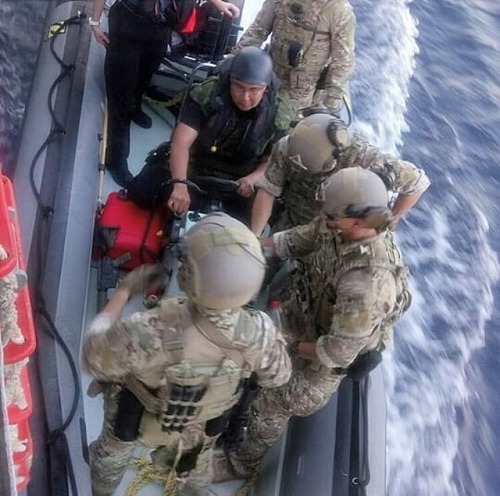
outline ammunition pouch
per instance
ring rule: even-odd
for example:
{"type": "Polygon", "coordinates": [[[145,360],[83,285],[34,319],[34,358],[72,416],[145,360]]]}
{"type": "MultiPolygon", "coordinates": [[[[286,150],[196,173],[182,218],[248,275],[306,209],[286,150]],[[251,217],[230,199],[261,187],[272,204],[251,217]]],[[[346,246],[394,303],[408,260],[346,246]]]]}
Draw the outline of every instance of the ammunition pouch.
{"type": "Polygon", "coordinates": [[[163,432],[182,432],[186,423],[194,420],[199,410],[199,404],[207,391],[207,386],[202,384],[192,385],[182,384],[170,384],[167,396],[163,411],[161,412],[162,428],[163,432]]]}
{"type": "Polygon", "coordinates": [[[144,406],[130,390],[126,388],[123,388],[119,395],[118,404],[118,409],[115,420],[114,431],[115,436],[122,441],[129,442],[135,441],[139,435],[139,428],[144,410],[144,406]]]}

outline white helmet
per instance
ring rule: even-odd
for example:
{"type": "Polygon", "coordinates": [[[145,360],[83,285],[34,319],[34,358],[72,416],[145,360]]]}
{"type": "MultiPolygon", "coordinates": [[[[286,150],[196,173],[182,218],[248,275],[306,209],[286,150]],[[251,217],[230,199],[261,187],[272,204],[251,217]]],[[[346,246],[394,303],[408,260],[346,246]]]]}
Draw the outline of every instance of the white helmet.
{"type": "Polygon", "coordinates": [[[229,309],[239,307],[249,302],[260,290],[265,272],[265,261],[258,238],[241,222],[222,212],[214,212],[204,217],[191,228],[186,235],[187,257],[180,269],[178,275],[179,286],[193,302],[204,307],[214,309],[229,309]]]}
{"type": "Polygon", "coordinates": [[[313,114],[300,120],[290,133],[288,140],[288,154],[291,159],[301,165],[311,173],[316,174],[328,172],[335,168],[337,160],[349,144],[350,140],[350,135],[344,122],[340,119],[335,117],[330,114],[319,113],[313,114]]]}

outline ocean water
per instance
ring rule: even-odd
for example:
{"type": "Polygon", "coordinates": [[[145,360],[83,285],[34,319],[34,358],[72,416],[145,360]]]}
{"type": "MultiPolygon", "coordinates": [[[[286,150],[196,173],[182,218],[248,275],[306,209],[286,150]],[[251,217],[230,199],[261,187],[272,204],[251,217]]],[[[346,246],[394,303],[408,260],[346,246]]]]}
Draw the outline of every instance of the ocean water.
{"type": "Polygon", "coordinates": [[[24,107],[29,94],[35,68],[35,64],[48,4],[48,0],[1,0],[0,5],[0,163],[4,171],[11,171],[14,166],[24,107]]]}
{"type": "Polygon", "coordinates": [[[499,56],[500,5],[496,2],[477,0],[386,0],[378,2],[354,0],[358,24],[358,64],[352,87],[356,127],[382,148],[399,151],[403,157],[423,167],[433,182],[431,188],[398,228],[398,237],[413,277],[414,299],[411,309],[398,326],[393,351],[385,360],[388,410],[388,495],[393,496],[498,496],[500,481],[496,467],[500,466],[498,407],[500,334],[498,325],[500,221],[498,207],[500,174],[498,170],[500,118],[500,61],[499,56]]]}
{"type": "MultiPolygon", "coordinates": [[[[497,469],[500,465],[500,394],[500,307],[499,264],[497,254],[500,248],[500,171],[498,162],[500,155],[500,56],[500,4],[494,0],[351,0],[357,16],[357,67],[351,86],[356,130],[387,151],[393,151],[423,167],[433,182],[417,207],[398,226],[398,237],[412,274],[413,305],[397,327],[394,346],[384,359],[388,411],[387,474],[388,496],[499,496],[500,480],[497,469]]],[[[43,0],[3,0],[0,4],[0,157],[6,171],[13,168],[24,106],[28,93],[47,3],[43,0]]],[[[242,24],[247,25],[262,2],[248,0],[242,24]]]]}

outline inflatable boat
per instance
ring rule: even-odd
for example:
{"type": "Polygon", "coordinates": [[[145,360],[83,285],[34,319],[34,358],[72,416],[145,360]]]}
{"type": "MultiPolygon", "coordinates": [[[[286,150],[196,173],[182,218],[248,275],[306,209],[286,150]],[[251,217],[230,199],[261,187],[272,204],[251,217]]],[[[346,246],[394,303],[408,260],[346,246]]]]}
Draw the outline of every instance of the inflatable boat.
{"type": "MultiPolygon", "coordinates": [[[[96,213],[111,194],[120,189],[102,167],[102,148],[105,99],[103,68],[104,49],[94,41],[86,19],[91,14],[92,2],[81,0],[58,0],[53,2],[40,50],[36,74],[26,111],[17,165],[12,178],[20,236],[25,260],[36,331],[36,351],[31,354],[27,368],[30,394],[29,431],[26,435],[33,456],[30,470],[22,478],[14,456],[10,459],[14,466],[11,492],[36,496],[91,495],[87,445],[99,435],[102,419],[102,399],[87,397],[86,390],[91,379],[80,369],[80,348],[86,327],[97,311],[99,286],[103,279],[95,260],[94,237],[96,213]]],[[[294,419],[282,439],[266,457],[260,478],[249,492],[257,496],[385,496],[385,394],[380,366],[359,383],[346,379],[327,406],[311,417],[294,419]]],[[[139,172],[149,151],[168,138],[175,123],[175,116],[160,98],[145,99],[144,110],[153,120],[153,127],[147,131],[132,124],[129,164],[132,173],[139,172]]],[[[213,62],[224,50],[217,53],[185,54],[165,60],[154,80],[155,94],[173,95],[188,83],[194,68],[201,62],[213,62]]],[[[223,496],[235,494],[242,484],[241,480],[211,486],[211,494],[223,496]]],[[[125,495],[138,470],[131,467],[116,494],[125,495]]],[[[153,482],[141,490],[140,495],[164,494],[161,485],[153,482]]]]}

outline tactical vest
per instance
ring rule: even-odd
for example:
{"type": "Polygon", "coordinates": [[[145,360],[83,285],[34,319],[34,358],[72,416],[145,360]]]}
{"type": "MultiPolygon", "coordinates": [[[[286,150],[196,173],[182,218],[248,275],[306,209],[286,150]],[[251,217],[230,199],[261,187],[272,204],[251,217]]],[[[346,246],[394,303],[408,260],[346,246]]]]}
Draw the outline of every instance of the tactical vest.
{"type": "Polygon", "coordinates": [[[253,172],[258,164],[258,160],[276,133],[275,121],[278,104],[275,90],[272,84],[258,107],[246,113],[240,112],[232,102],[229,90],[229,76],[228,71],[217,78],[210,78],[193,89],[190,94],[191,98],[201,106],[207,119],[206,123],[200,132],[191,151],[190,167],[198,174],[208,174],[212,173],[233,179],[237,179],[253,172]],[[235,131],[234,126],[239,126],[238,130],[235,131]]]}
{"type": "MultiPolygon", "coordinates": [[[[372,349],[384,349],[392,324],[409,308],[411,301],[411,295],[408,282],[408,269],[403,265],[401,254],[394,241],[392,232],[387,231],[378,236],[384,237],[371,242],[361,244],[353,250],[343,253],[339,250],[322,249],[306,258],[301,263],[303,268],[293,277],[302,279],[301,284],[296,280],[295,286],[298,290],[298,299],[311,314],[310,318],[314,321],[317,336],[329,334],[332,321],[332,311],[336,301],[336,290],[339,280],[347,273],[352,270],[367,268],[372,268],[392,273],[394,277],[396,286],[396,300],[394,306],[385,316],[380,325],[380,338],[372,349]]],[[[322,246],[341,243],[337,237],[333,238],[328,234],[322,234],[322,246]]]]}
{"type": "Polygon", "coordinates": [[[320,73],[330,57],[330,32],[317,30],[318,17],[322,9],[330,0],[313,0],[305,3],[297,0],[281,0],[276,7],[276,15],[273,26],[273,36],[271,40],[271,53],[275,63],[275,70],[278,77],[284,81],[288,81],[290,75],[289,52],[291,46],[300,47],[300,59],[295,68],[299,70],[306,70],[311,73],[320,73]]]}
{"type": "Polygon", "coordinates": [[[148,412],[159,418],[162,431],[167,433],[181,432],[187,424],[203,422],[219,417],[237,403],[241,395],[240,387],[244,379],[249,377],[255,364],[246,362],[243,353],[252,343],[248,344],[248,336],[259,337],[260,331],[246,312],[242,312],[235,331],[234,339],[230,346],[213,324],[196,312],[185,299],[165,299],[160,302],[159,318],[164,329],[163,338],[163,347],[168,363],[165,370],[165,385],[152,392],[136,377],[128,376],[124,384],[139,400],[148,412]],[[195,363],[188,360],[186,352],[187,348],[201,356],[195,363]],[[238,337],[245,336],[245,340],[238,337]]]}
{"type": "Polygon", "coordinates": [[[279,225],[279,229],[283,230],[300,225],[306,224],[310,222],[318,215],[319,211],[318,203],[315,198],[317,189],[321,183],[330,173],[322,174],[312,174],[307,171],[299,169],[294,163],[284,156],[284,159],[287,163],[287,178],[283,188],[283,195],[285,210],[283,213],[283,220],[280,219],[279,225]]]}

